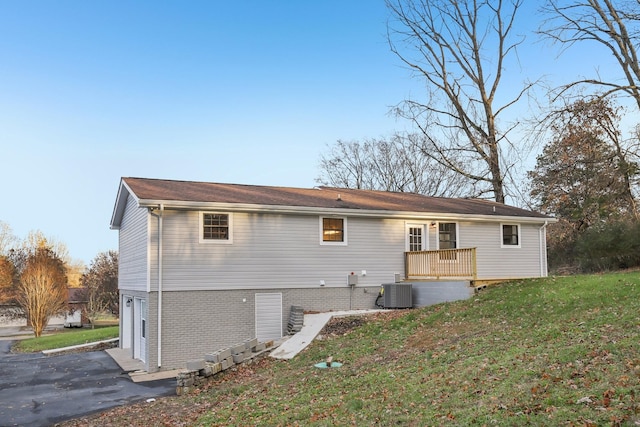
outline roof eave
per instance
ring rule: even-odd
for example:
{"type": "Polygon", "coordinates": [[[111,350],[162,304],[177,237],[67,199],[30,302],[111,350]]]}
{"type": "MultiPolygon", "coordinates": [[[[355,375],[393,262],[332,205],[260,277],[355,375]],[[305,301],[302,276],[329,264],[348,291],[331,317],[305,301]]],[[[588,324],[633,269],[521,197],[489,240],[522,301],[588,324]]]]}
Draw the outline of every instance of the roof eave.
{"type": "Polygon", "coordinates": [[[137,199],[138,207],[158,207],[162,205],[164,209],[195,210],[220,210],[240,212],[267,212],[287,214],[330,215],[387,218],[425,219],[454,220],[471,220],[495,222],[504,221],[527,223],[548,223],[557,222],[556,218],[546,217],[538,217],[503,215],[462,214],[434,212],[399,211],[366,209],[293,206],[234,203],[208,202],[178,201],[168,200],[137,199]]]}

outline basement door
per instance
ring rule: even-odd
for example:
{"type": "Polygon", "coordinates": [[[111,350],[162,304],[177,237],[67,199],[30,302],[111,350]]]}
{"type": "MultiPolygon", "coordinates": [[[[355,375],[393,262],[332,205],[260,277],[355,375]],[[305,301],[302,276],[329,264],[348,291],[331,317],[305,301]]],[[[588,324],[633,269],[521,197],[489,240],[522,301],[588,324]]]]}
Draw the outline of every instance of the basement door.
{"type": "Polygon", "coordinates": [[[280,339],[282,336],[282,293],[256,293],[255,298],[256,332],[256,337],[259,342],[263,342],[280,339]]]}

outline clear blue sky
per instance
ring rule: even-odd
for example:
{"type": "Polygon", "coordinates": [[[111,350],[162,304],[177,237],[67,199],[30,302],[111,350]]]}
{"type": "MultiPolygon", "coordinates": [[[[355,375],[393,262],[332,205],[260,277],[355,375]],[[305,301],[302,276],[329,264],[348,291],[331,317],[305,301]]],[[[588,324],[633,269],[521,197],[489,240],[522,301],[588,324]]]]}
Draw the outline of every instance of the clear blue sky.
{"type": "MultiPolygon", "coordinates": [[[[98,252],[117,248],[117,232],[108,229],[120,177],[129,176],[301,187],[314,187],[320,154],[339,139],[348,140],[385,136],[408,125],[389,116],[389,107],[410,96],[420,96],[420,82],[413,80],[386,45],[387,11],[383,0],[267,1],[17,1],[0,1],[0,220],[8,223],[19,238],[36,229],[67,244],[72,257],[88,263],[98,252]]],[[[534,77],[560,69],[552,51],[540,44],[520,50],[521,68],[512,74],[517,85],[529,71],[534,77]]]]}

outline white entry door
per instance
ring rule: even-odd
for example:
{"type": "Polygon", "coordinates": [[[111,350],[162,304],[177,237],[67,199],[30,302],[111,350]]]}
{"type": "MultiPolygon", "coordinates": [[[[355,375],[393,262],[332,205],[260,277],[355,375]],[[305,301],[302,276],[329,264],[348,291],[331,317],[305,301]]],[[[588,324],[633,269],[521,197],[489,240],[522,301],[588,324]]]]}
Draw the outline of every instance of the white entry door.
{"type": "Polygon", "coordinates": [[[428,230],[429,225],[424,223],[406,223],[406,251],[421,251],[428,250],[428,230]]]}
{"type": "Polygon", "coordinates": [[[282,293],[256,293],[255,298],[256,326],[256,338],[261,342],[280,339],[282,336],[282,293]]]}

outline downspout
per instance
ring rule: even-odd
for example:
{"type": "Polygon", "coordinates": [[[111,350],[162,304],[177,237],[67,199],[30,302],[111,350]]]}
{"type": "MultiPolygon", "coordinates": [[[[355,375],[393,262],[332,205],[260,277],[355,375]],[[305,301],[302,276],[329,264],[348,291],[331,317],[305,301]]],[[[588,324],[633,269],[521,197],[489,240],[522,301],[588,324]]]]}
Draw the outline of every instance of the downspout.
{"type": "Polygon", "coordinates": [[[548,262],[546,255],[546,228],[548,224],[548,221],[545,221],[543,225],[540,227],[539,231],[540,251],[539,249],[540,263],[540,273],[541,277],[546,277],[548,274],[547,262],[548,262]]]}
{"type": "Polygon", "coordinates": [[[157,316],[158,320],[157,329],[157,354],[158,360],[157,364],[159,369],[162,365],[162,357],[161,353],[162,347],[162,306],[163,264],[163,217],[164,205],[160,203],[159,224],[158,256],[158,297],[157,316]]]}
{"type": "Polygon", "coordinates": [[[350,310],[354,309],[352,308],[352,304],[353,294],[354,286],[348,286],[351,288],[350,291],[350,299],[349,310],[350,310]]]}

